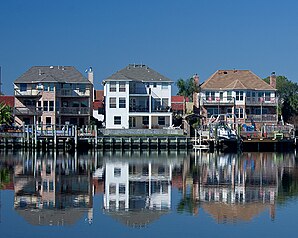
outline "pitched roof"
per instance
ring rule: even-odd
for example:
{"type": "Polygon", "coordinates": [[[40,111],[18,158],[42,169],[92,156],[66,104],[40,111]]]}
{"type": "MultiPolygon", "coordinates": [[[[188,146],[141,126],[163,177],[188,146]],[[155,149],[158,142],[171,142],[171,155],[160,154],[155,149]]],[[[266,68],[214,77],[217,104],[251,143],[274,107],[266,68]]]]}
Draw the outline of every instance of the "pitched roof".
{"type": "Polygon", "coordinates": [[[277,90],[271,86],[259,77],[253,73],[249,70],[218,70],[201,85],[201,89],[208,90],[208,89],[215,90],[241,89],[260,90],[277,90]]]}
{"type": "Polygon", "coordinates": [[[82,75],[75,67],[71,66],[33,66],[27,71],[19,77],[16,79],[14,83],[29,83],[50,82],[73,83],[90,83],[87,78],[82,75]]]}
{"type": "Polygon", "coordinates": [[[130,64],[128,66],[118,71],[105,79],[104,82],[107,81],[123,80],[128,81],[132,81],[151,82],[173,82],[173,81],[145,65],[141,64],[142,65],[130,64]]]}
{"type": "Polygon", "coordinates": [[[14,96],[0,96],[0,103],[3,103],[8,106],[13,107],[14,107],[14,100],[15,100],[14,96]]]}

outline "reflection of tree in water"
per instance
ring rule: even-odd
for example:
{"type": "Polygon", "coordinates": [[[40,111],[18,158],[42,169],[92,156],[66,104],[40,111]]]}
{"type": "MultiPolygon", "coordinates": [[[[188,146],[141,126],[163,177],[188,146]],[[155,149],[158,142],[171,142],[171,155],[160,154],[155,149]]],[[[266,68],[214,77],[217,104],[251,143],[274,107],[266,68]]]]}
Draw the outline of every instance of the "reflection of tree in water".
{"type": "Polygon", "coordinates": [[[6,168],[1,168],[0,171],[0,189],[1,189],[7,184],[10,182],[10,177],[9,170],[6,168]]]}
{"type": "Polygon", "coordinates": [[[298,168],[297,169],[296,167],[292,169],[288,168],[288,169],[284,171],[282,179],[281,187],[277,198],[278,203],[285,203],[287,199],[295,197],[298,197],[298,168]]]}

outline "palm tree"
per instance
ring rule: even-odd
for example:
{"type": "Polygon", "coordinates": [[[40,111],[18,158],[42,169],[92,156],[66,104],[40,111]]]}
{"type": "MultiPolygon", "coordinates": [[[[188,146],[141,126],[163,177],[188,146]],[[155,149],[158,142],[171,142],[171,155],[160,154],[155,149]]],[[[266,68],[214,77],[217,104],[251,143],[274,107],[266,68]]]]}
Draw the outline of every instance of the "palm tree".
{"type": "Polygon", "coordinates": [[[7,105],[3,103],[0,103],[0,124],[10,124],[12,121],[12,111],[11,107],[10,107],[7,105]]]}

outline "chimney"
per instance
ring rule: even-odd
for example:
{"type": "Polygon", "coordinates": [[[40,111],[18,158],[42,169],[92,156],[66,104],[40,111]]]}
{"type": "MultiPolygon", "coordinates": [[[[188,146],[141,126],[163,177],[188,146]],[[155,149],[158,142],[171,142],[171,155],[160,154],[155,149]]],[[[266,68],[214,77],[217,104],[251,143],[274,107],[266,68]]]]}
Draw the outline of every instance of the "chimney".
{"type": "Polygon", "coordinates": [[[88,74],[88,80],[93,84],[94,83],[93,72],[92,67],[89,67],[88,74]]]}
{"type": "Polygon", "coordinates": [[[270,86],[271,86],[276,89],[276,77],[275,72],[272,72],[270,76],[270,86]]]}

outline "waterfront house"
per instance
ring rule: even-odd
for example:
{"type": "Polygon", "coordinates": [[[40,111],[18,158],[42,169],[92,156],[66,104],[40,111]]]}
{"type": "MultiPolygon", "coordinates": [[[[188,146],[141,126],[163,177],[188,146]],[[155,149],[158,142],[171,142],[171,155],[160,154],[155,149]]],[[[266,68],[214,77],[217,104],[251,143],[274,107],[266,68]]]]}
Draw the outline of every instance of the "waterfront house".
{"type": "Polygon", "coordinates": [[[277,108],[278,104],[278,99],[276,95],[276,77],[274,72],[270,77],[270,84],[267,83],[259,77],[249,70],[218,70],[201,85],[196,104],[200,104],[200,113],[206,118],[205,123],[208,123],[211,117],[220,114],[229,114],[234,115],[238,123],[255,123],[257,126],[263,124],[276,124],[278,120],[277,108]]]}
{"type": "Polygon", "coordinates": [[[92,113],[93,89],[93,72],[91,68],[88,71],[88,79],[81,74],[74,66],[33,66],[18,78],[14,81],[15,108],[14,112],[15,118],[15,123],[19,125],[28,124],[71,124],[80,126],[89,124],[92,113]]]}
{"type": "Polygon", "coordinates": [[[103,81],[104,87],[106,115],[106,129],[126,129],[130,128],[141,129],[161,129],[170,126],[172,122],[171,101],[171,85],[173,81],[164,76],[145,65],[141,64],[131,64],[110,76],[103,81]]]}

